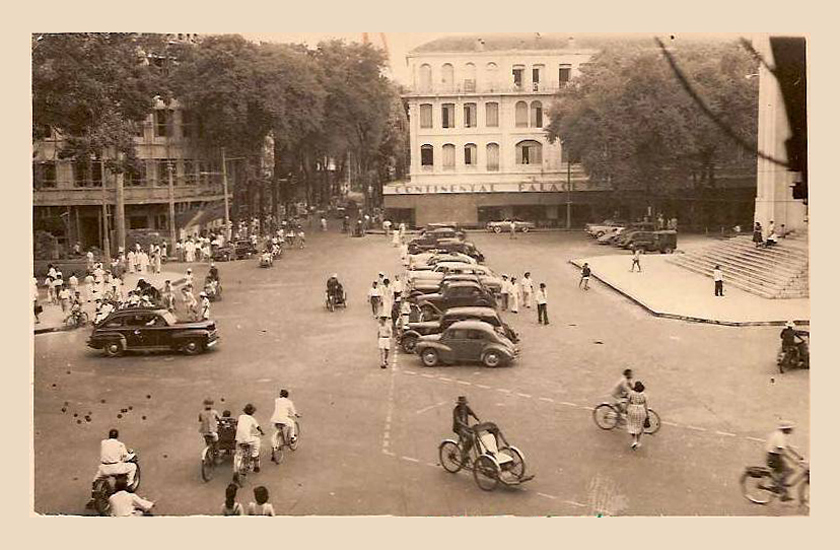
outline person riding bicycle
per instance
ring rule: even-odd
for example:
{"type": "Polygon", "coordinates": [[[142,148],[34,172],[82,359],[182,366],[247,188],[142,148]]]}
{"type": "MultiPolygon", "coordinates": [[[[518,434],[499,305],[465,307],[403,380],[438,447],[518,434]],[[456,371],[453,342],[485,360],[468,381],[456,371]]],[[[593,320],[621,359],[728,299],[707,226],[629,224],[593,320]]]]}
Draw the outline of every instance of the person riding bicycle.
{"type": "Polygon", "coordinates": [[[453,432],[457,434],[462,444],[462,462],[467,463],[469,460],[469,452],[474,444],[474,432],[469,423],[469,417],[473,417],[477,423],[481,421],[468,405],[466,396],[459,396],[456,405],[453,410],[453,432]]]}
{"type": "Polygon", "coordinates": [[[100,450],[100,464],[93,480],[93,484],[100,479],[105,477],[125,475],[128,487],[133,484],[137,469],[137,465],[131,462],[126,462],[125,459],[130,456],[126,446],[118,439],[119,433],[117,429],[109,429],[108,438],[101,441],[100,450]]]}
{"type": "Polygon", "coordinates": [[[198,414],[198,420],[200,424],[199,431],[205,440],[206,444],[210,446],[214,456],[218,451],[218,446],[219,436],[218,432],[220,416],[218,412],[213,408],[214,400],[210,398],[206,398],[203,403],[204,409],[198,414]]]}
{"type": "Polygon", "coordinates": [[[150,512],[155,503],[128,491],[128,482],[124,479],[120,478],[115,481],[115,491],[108,499],[110,507],[109,515],[112,517],[124,517],[141,516],[150,512]]]}
{"type": "Polygon", "coordinates": [[[210,263],[208,278],[214,281],[219,281],[219,275],[218,268],[216,267],[214,261],[210,263]]]}
{"type": "Polygon", "coordinates": [[[295,418],[299,416],[295,408],[294,404],[289,398],[289,391],[283,388],[280,392],[280,397],[276,398],[274,411],[270,421],[274,424],[275,430],[272,439],[272,460],[275,460],[275,452],[281,445],[281,437],[291,445],[296,441],[297,437],[295,429],[295,418]]]}
{"type": "Polygon", "coordinates": [[[775,479],[779,485],[781,492],[781,501],[788,501],[792,500],[787,491],[786,480],[793,470],[787,465],[786,460],[792,459],[791,455],[800,461],[805,459],[787,442],[789,437],[795,427],[793,423],[788,421],[783,421],[778,424],[777,430],[770,435],[765,445],[767,466],[772,470],[775,479]]]}
{"type": "Polygon", "coordinates": [[[611,392],[611,396],[614,400],[616,405],[621,412],[625,412],[629,398],[629,394],[633,387],[633,373],[631,369],[625,369],[623,372],[622,378],[618,381],[611,392]]]}
{"type": "Polygon", "coordinates": [[[327,289],[327,294],[328,298],[332,299],[334,303],[338,302],[343,300],[343,288],[340,282],[339,282],[337,274],[333,273],[331,277],[327,281],[326,285],[327,289]]]}
{"type": "Polygon", "coordinates": [[[260,472],[259,452],[260,454],[260,437],[265,435],[259,424],[253,415],[256,411],[255,407],[249,403],[244,407],[243,412],[237,419],[237,429],[235,439],[237,446],[244,445],[250,446],[252,459],[255,473],[260,472]]]}
{"type": "Polygon", "coordinates": [[[808,333],[805,331],[797,331],[793,321],[788,321],[780,334],[780,337],[782,341],[782,349],[784,353],[788,353],[790,351],[796,354],[796,362],[802,359],[807,355],[806,342],[801,336],[808,333]]]}

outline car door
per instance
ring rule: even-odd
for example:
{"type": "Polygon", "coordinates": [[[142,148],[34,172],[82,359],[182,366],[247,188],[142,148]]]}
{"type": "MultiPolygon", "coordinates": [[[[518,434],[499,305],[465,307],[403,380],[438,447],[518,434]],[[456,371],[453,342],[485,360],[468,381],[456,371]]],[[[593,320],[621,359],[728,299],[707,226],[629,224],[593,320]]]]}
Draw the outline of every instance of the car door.
{"type": "Polygon", "coordinates": [[[450,329],[446,332],[447,338],[446,344],[451,350],[450,355],[447,360],[452,361],[463,361],[467,355],[467,351],[469,347],[468,330],[462,329],[450,329]]]}
{"type": "Polygon", "coordinates": [[[123,334],[125,335],[129,349],[143,348],[155,346],[155,339],[153,327],[156,315],[154,312],[144,312],[138,312],[126,317],[123,334]]]}
{"type": "Polygon", "coordinates": [[[466,337],[464,343],[461,347],[461,354],[459,357],[460,360],[472,362],[480,361],[482,352],[486,344],[487,338],[484,331],[471,329],[466,331],[466,337]]]}

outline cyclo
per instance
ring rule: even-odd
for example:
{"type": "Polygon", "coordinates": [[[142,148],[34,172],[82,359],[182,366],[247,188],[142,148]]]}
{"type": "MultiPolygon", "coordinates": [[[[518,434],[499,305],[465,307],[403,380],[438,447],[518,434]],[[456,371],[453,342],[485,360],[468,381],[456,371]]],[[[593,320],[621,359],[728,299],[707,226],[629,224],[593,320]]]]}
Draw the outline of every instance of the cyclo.
{"type": "Polygon", "coordinates": [[[462,469],[471,469],[476,483],[482,490],[493,491],[500,482],[506,486],[514,486],[533,479],[534,475],[525,475],[526,467],[523,453],[517,448],[509,444],[496,424],[488,422],[471,425],[474,441],[467,461],[463,463],[463,441],[459,440],[445,439],[439,446],[439,456],[441,465],[447,472],[456,473],[462,469]]]}
{"type": "Polygon", "coordinates": [[[233,457],[237,450],[235,438],[237,425],[237,419],[228,416],[224,416],[219,420],[218,433],[218,441],[214,441],[211,436],[205,436],[205,446],[201,455],[201,473],[202,479],[206,482],[213,479],[216,467],[227,457],[233,457]]]}
{"type": "MultiPolygon", "coordinates": [[[[126,474],[116,474],[98,478],[93,484],[91,494],[91,498],[86,507],[93,510],[100,515],[107,516],[110,511],[110,505],[109,498],[115,491],[116,479],[119,477],[125,478],[126,474]]],[[[133,450],[129,450],[129,455],[125,457],[124,462],[132,462],[136,467],[133,482],[127,488],[128,492],[135,493],[139,487],[141,478],[141,471],[137,453],[133,450]]]]}

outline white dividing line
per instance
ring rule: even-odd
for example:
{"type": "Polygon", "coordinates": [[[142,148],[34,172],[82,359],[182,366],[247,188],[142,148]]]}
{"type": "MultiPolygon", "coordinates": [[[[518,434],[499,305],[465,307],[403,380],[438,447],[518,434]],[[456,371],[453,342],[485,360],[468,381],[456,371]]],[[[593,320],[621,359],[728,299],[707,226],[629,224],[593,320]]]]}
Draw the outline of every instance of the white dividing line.
{"type": "Polygon", "coordinates": [[[575,502],[577,501],[564,500],[565,503],[578,507],[586,507],[586,505],[581,503],[575,502]]]}
{"type": "Polygon", "coordinates": [[[424,408],[417,411],[416,410],[416,414],[421,414],[430,410],[434,408],[439,407],[447,403],[445,402],[441,402],[436,404],[428,406],[424,408]]]}
{"type": "Polygon", "coordinates": [[[537,492],[537,495],[554,500],[558,497],[551,495],[540,492],[537,492]]]}
{"type": "Polygon", "coordinates": [[[704,431],[702,432],[708,431],[704,428],[690,425],[686,425],[685,427],[692,430],[699,431],[704,431]]]}
{"type": "Polygon", "coordinates": [[[458,385],[459,384],[471,386],[473,384],[471,383],[466,381],[458,380],[457,381],[458,385]]]}
{"type": "Polygon", "coordinates": [[[429,467],[437,468],[438,466],[437,464],[429,462],[425,463],[426,466],[431,466],[429,467]]]}
{"type": "Polygon", "coordinates": [[[675,423],[667,421],[661,421],[662,424],[674,427],[678,427],[680,425],[675,423]]]}
{"type": "Polygon", "coordinates": [[[722,431],[716,430],[715,433],[719,435],[732,437],[736,437],[736,434],[722,431]]]}
{"type": "Polygon", "coordinates": [[[441,376],[438,376],[438,379],[444,381],[449,382],[453,382],[453,379],[441,376]]]}
{"type": "Polygon", "coordinates": [[[573,407],[577,407],[577,405],[573,403],[562,401],[558,403],[565,406],[573,407]]]}
{"type": "Polygon", "coordinates": [[[426,373],[420,375],[425,378],[434,379],[435,377],[435,376],[428,374],[424,374],[426,373]]]}
{"type": "Polygon", "coordinates": [[[746,436],[746,439],[753,441],[759,442],[760,443],[764,443],[764,440],[762,439],[750,436],[746,436]]]}
{"type": "Polygon", "coordinates": [[[395,453],[392,452],[387,450],[383,450],[383,453],[389,456],[396,456],[395,453]]]}
{"type": "Polygon", "coordinates": [[[477,387],[484,389],[491,389],[491,387],[483,384],[476,384],[477,387]]]}
{"type": "Polygon", "coordinates": [[[526,398],[530,398],[533,397],[529,394],[521,393],[517,392],[516,395],[522,397],[526,398]]]}
{"type": "Polygon", "coordinates": [[[496,391],[509,394],[512,393],[510,389],[497,388],[496,391]]]}
{"type": "Polygon", "coordinates": [[[415,375],[418,374],[412,371],[403,371],[403,374],[411,375],[415,375]]]}
{"type": "Polygon", "coordinates": [[[553,403],[555,401],[551,398],[545,397],[539,397],[539,400],[548,402],[552,402],[553,403]]]}
{"type": "Polygon", "coordinates": [[[408,462],[420,463],[420,460],[417,459],[412,457],[404,456],[399,457],[403,460],[410,461],[408,462]]]}

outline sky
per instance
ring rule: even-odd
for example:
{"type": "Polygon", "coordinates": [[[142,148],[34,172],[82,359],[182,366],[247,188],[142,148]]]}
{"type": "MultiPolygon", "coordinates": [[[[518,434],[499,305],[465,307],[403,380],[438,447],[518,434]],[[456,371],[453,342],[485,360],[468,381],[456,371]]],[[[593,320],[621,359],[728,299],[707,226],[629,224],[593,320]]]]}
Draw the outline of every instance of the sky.
{"type": "MultiPolygon", "coordinates": [[[[390,56],[391,74],[394,80],[403,84],[410,84],[409,75],[406,60],[406,54],[412,49],[427,42],[443,36],[470,33],[381,33],[369,32],[368,35],[372,44],[381,48],[382,42],[379,34],[384,34],[387,43],[390,56]]],[[[358,42],[362,42],[362,33],[242,33],[246,38],[257,41],[289,43],[304,43],[311,47],[316,46],[318,42],[335,38],[358,42]]]]}

